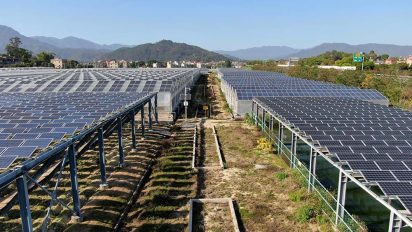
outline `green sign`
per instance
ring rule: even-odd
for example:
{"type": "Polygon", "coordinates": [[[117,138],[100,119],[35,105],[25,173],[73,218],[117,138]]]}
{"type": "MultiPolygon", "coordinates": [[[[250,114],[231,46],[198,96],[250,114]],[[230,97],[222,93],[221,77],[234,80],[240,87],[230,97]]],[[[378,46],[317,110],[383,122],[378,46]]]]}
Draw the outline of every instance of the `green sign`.
{"type": "Polygon", "coordinates": [[[361,53],[354,53],[353,56],[353,62],[362,62],[363,60],[363,54],[361,53]]]}

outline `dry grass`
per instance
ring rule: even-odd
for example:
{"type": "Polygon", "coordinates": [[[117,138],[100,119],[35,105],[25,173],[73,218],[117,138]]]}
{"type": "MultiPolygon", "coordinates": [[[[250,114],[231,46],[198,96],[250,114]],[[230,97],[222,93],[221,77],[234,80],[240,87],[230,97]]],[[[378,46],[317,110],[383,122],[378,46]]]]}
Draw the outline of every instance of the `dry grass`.
{"type": "Polygon", "coordinates": [[[281,158],[270,152],[257,149],[257,140],[262,137],[261,133],[254,128],[242,123],[223,126],[217,126],[217,130],[225,156],[227,163],[230,168],[219,172],[212,170],[205,172],[205,188],[202,194],[207,198],[231,197],[238,203],[240,212],[244,227],[248,231],[327,231],[330,225],[318,223],[314,218],[306,222],[299,222],[296,217],[299,208],[305,205],[311,205],[315,204],[314,200],[302,191],[296,179],[292,177],[291,171],[281,158]],[[295,193],[300,196],[290,197],[290,193],[295,193]]]}

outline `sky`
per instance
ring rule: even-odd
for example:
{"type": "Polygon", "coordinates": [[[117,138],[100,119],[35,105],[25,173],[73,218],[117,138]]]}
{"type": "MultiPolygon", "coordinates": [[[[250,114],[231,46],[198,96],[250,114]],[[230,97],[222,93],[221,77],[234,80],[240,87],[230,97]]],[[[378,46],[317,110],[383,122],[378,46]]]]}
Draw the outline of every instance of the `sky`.
{"type": "Polygon", "coordinates": [[[78,37],[102,44],[118,43],[132,45],[153,42],[165,39],[196,45],[211,50],[229,50],[272,45],[290,46],[296,48],[309,48],[325,42],[343,42],[351,44],[372,43],[386,43],[402,45],[412,45],[412,31],[410,27],[412,23],[412,0],[343,0],[339,1],[313,0],[185,0],[63,0],[0,0],[0,24],[9,26],[27,36],[41,35],[62,38],[68,36],[78,37]]]}

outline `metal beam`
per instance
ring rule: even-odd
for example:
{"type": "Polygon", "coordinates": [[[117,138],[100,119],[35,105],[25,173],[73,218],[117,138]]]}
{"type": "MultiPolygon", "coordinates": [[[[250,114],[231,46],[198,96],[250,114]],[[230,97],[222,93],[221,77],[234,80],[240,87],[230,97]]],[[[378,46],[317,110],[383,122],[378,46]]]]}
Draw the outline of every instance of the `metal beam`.
{"type": "Polygon", "coordinates": [[[157,110],[158,104],[158,96],[156,93],[154,101],[154,108],[155,106],[154,110],[155,112],[154,111],[155,117],[155,122],[158,123],[158,108],[157,110]]]}
{"type": "MultiPolygon", "coordinates": [[[[390,205],[384,200],[370,189],[354,177],[350,175],[350,173],[337,164],[327,156],[322,153],[321,149],[314,144],[313,141],[309,141],[308,139],[301,136],[300,139],[315,150],[317,152],[318,156],[321,156],[328,162],[333,166],[339,170],[339,171],[344,173],[348,179],[354,183],[366,192],[372,197],[380,203],[389,210],[393,212],[399,219],[403,221],[407,226],[412,227],[412,221],[404,215],[397,210],[397,209],[390,205]]],[[[284,126],[292,131],[295,130],[285,122],[284,123],[283,119],[274,114],[271,113],[274,117],[279,123],[284,125],[284,126]]],[[[262,103],[257,99],[252,100],[258,105],[262,103]]]]}
{"type": "Polygon", "coordinates": [[[270,114],[269,129],[269,138],[270,144],[272,139],[273,133],[273,125],[274,121],[272,116],[270,114]]]}
{"type": "Polygon", "coordinates": [[[81,217],[80,206],[79,190],[78,187],[77,173],[76,154],[74,144],[71,144],[68,148],[68,153],[70,169],[71,186],[71,190],[73,201],[73,211],[75,212],[75,216],[80,217],[81,217]]]}
{"type": "Polygon", "coordinates": [[[148,118],[149,126],[149,130],[152,130],[152,102],[151,99],[148,103],[148,118]]]}
{"type": "Polygon", "coordinates": [[[142,136],[144,139],[145,135],[145,122],[144,109],[144,105],[142,106],[140,112],[141,110],[141,124],[142,136]]]}
{"type": "Polygon", "coordinates": [[[290,165],[293,169],[295,166],[295,162],[296,162],[295,158],[297,154],[296,152],[297,144],[297,136],[292,130],[291,150],[290,148],[291,154],[290,162],[291,161],[290,165]]]}
{"type": "Polygon", "coordinates": [[[32,219],[31,216],[29,199],[28,194],[28,190],[27,183],[25,175],[18,177],[16,181],[17,181],[18,198],[20,209],[20,215],[22,223],[22,230],[25,232],[29,232],[33,231],[32,219]]]}
{"type": "Polygon", "coordinates": [[[313,191],[314,187],[316,172],[316,167],[317,155],[316,151],[312,148],[310,148],[309,165],[308,188],[308,192],[313,191]]]}
{"type": "Polygon", "coordinates": [[[262,131],[265,132],[266,126],[265,110],[266,109],[262,109],[262,131]]]}
{"type": "Polygon", "coordinates": [[[124,166],[124,151],[123,147],[122,130],[122,121],[121,117],[118,117],[117,120],[117,128],[118,140],[118,144],[119,162],[119,166],[122,167],[124,166]]]}
{"type": "Polygon", "coordinates": [[[132,141],[132,148],[135,149],[137,148],[136,137],[136,129],[135,116],[135,112],[133,111],[131,111],[130,114],[131,131],[132,141]]]}
{"type": "Polygon", "coordinates": [[[338,225],[339,221],[344,218],[344,214],[345,208],[344,210],[345,205],[346,195],[346,188],[348,180],[347,176],[342,172],[340,170],[339,174],[337,199],[336,216],[335,224],[338,225]]]}
{"type": "Polygon", "coordinates": [[[256,123],[256,126],[258,126],[259,114],[259,105],[256,105],[256,121],[255,119],[256,123]]]}
{"type": "Polygon", "coordinates": [[[93,126],[81,132],[77,135],[68,140],[56,145],[53,149],[44,152],[38,155],[32,159],[26,161],[21,164],[21,167],[0,174],[0,189],[8,185],[14,181],[28,171],[52,157],[56,157],[66,150],[70,145],[81,140],[92,133],[95,133],[101,126],[111,122],[118,117],[128,113],[132,110],[136,110],[140,108],[150,99],[156,95],[154,94],[150,94],[140,100],[131,106],[121,112],[116,113],[113,115],[105,119],[99,124],[93,126]]]}
{"type": "Polygon", "coordinates": [[[283,141],[284,129],[284,127],[282,123],[279,123],[279,127],[278,136],[279,141],[280,141],[278,145],[278,150],[277,154],[280,155],[282,151],[281,150],[281,145],[283,141]]]}
{"type": "Polygon", "coordinates": [[[105,156],[104,149],[104,135],[103,128],[99,128],[98,131],[98,136],[99,154],[99,161],[101,180],[101,185],[99,186],[103,187],[107,185],[106,170],[105,156]]]}
{"type": "Polygon", "coordinates": [[[401,224],[403,224],[402,220],[401,220],[395,215],[393,211],[391,211],[390,216],[390,218],[388,232],[400,232],[403,225],[401,224]]]}

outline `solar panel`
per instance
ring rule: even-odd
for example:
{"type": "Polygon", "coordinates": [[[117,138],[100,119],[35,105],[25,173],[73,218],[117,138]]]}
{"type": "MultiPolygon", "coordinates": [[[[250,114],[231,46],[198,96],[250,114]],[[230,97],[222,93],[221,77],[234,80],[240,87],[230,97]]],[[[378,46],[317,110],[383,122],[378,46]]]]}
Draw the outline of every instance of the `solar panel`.
{"type": "Polygon", "coordinates": [[[40,138],[38,139],[28,139],[23,142],[22,146],[33,146],[40,148],[44,148],[48,147],[53,140],[54,139],[46,138],[40,138]]]}
{"type": "Polygon", "coordinates": [[[0,156],[0,169],[4,169],[9,168],[12,163],[17,159],[17,156],[0,156]]]}
{"type": "Polygon", "coordinates": [[[412,191],[412,184],[409,182],[378,182],[378,184],[384,193],[388,196],[404,196],[411,195],[412,191]]]}
{"type": "Polygon", "coordinates": [[[367,181],[396,181],[396,178],[394,177],[390,171],[378,171],[365,170],[361,171],[361,172],[363,176],[364,176],[367,181]]]}
{"type": "Polygon", "coordinates": [[[6,149],[1,156],[16,156],[19,158],[27,158],[31,156],[37,148],[38,147],[10,147],[6,149]]]}

